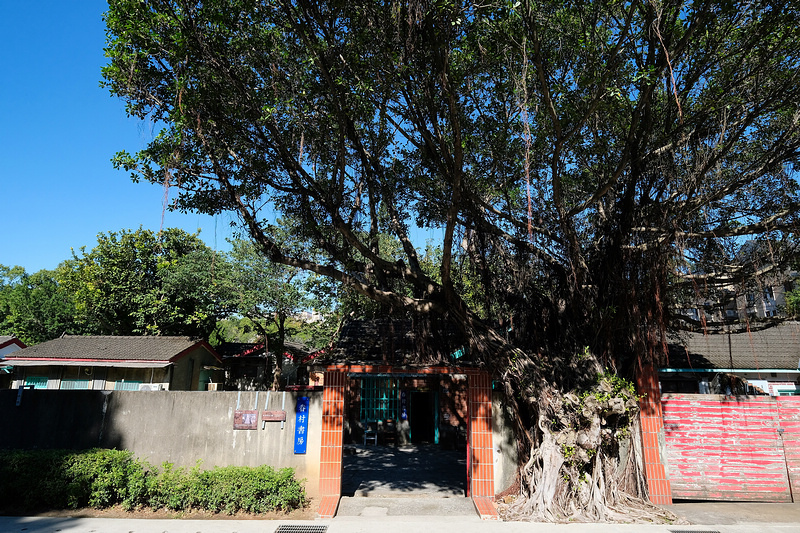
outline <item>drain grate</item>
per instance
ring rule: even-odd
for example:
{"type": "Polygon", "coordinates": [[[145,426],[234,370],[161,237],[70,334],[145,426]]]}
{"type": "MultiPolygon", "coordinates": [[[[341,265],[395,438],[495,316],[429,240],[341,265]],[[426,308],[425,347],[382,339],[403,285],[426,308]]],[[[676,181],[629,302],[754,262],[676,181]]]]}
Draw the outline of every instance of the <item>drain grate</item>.
{"type": "Polygon", "coordinates": [[[275,531],[275,533],[326,533],[328,525],[280,525],[275,531]]]}

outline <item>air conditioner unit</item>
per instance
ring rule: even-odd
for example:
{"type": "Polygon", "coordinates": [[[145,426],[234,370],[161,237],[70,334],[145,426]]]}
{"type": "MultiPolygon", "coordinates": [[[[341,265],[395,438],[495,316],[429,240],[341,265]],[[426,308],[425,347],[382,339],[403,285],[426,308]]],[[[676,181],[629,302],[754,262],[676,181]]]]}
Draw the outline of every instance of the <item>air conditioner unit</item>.
{"type": "Polygon", "coordinates": [[[148,384],[142,383],[143,384],[139,384],[138,390],[141,391],[157,391],[162,390],[162,384],[158,383],[152,383],[148,384]]]}

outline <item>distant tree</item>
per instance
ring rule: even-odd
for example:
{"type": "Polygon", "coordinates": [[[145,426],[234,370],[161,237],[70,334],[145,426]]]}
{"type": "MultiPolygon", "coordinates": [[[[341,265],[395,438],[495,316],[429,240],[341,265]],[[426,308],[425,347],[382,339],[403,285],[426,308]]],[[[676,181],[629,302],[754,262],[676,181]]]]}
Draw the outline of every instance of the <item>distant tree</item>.
{"type": "Polygon", "coordinates": [[[29,345],[47,341],[66,333],[80,333],[81,329],[75,320],[75,305],[71,294],[59,283],[56,271],[42,270],[32,274],[26,273],[22,267],[7,267],[0,264],[0,334],[16,336],[29,345]]]}
{"type": "Polygon", "coordinates": [[[178,229],[166,229],[159,235],[141,228],[135,231],[110,232],[98,235],[98,244],[89,253],[83,248],[70,260],[66,261],[61,271],[62,283],[74,295],[77,319],[86,332],[97,334],[126,335],[183,335],[207,337],[214,328],[217,318],[225,312],[216,282],[226,277],[228,266],[224,256],[209,249],[197,236],[178,229]]]}
{"type": "Polygon", "coordinates": [[[261,332],[256,327],[251,320],[245,317],[232,315],[217,321],[216,326],[209,339],[210,343],[215,347],[227,342],[234,343],[257,343],[259,339],[263,338],[261,332]]]}
{"type": "Polygon", "coordinates": [[[285,342],[287,338],[287,326],[291,324],[289,319],[312,307],[314,300],[308,290],[308,275],[299,269],[272,262],[258,251],[252,241],[233,240],[230,254],[231,274],[230,307],[251,321],[266,342],[268,342],[270,326],[274,326],[273,344],[267,348],[276,355],[276,364],[274,370],[274,387],[280,387],[285,342]]]}

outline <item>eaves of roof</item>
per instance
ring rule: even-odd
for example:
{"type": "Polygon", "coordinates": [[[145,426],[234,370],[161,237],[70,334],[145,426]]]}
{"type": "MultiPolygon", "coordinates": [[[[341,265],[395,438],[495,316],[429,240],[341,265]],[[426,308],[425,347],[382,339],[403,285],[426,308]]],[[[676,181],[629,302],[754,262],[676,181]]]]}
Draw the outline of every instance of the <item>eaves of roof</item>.
{"type": "Polygon", "coordinates": [[[11,338],[0,342],[0,349],[4,348],[10,345],[14,344],[18,346],[22,349],[27,347],[28,346],[19,339],[15,337],[11,338]]]}
{"type": "Polygon", "coordinates": [[[80,366],[128,368],[162,368],[174,365],[174,363],[168,361],[126,360],[108,360],[86,359],[65,359],[61,358],[57,359],[35,358],[18,358],[12,360],[6,359],[2,361],[2,364],[14,367],[55,366],[80,366]]]}

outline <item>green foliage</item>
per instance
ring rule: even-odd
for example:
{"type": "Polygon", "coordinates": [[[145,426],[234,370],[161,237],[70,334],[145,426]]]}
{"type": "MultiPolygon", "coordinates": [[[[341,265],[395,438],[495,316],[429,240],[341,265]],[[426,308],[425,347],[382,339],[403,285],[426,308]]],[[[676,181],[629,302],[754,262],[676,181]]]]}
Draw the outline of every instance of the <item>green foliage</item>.
{"type": "Polygon", "coordinates": [[[284,328],[287,318],[313,306],[313,302],[306,288],[311,278],[298,269],[274,263],[251,242],[240,240],[233,240],[230,255],[232,268],[231,270],[229,295],[232,307],[238,310],[241,315],[246,317],[265,334],[266,322],[275,324],[279,329],[284,328]]]}
{"type": "Polygon", "coordinates": [[[159,235],[141,228],[135,231],[110,232],[98,235],[98,244],[89,252],[82,248],[80,254],[65,262],[59,273],[62,285],[75,296],[76,318],[86,333],[117,335],[183,335],[206,337],[212,330],[219,315],[224,312],[216,282],[226,276],[227,264],[223,256],[212,251],[196,235],[190,235],[179,229],[166,229],[159,235]]]}
{"type": "Polygon", "coordinates": [[[81,333],[80,327],[75,320],[75,304],[72,295],[58,280],[58,271],[42,270],[33,274],[28,274],[19,266],[11,268],[0,265],[0,335],[15,335],[28,345],[34,344],[55,338],[66,332],[73,333],[81,333]]]}
{"type": "MultiPolygon", "coordinates": [[[[778,9],[768,2],[559,2],[451,2],[422,7],[413,2],[344,2],[257,4],[235,0],[214,0],[192,5],[171,1],[143,5],[135,0],[111,0],[106,16],[108,64],[103,68],[104,85],[127,104],[129,114],[164,125],[159,134],[138,154],[120,153],[113,162],[137,179],[161,184],[166,171],[180,184],[176,208],[211,213],[235,211],[243,216],[248,234],[271,261],[325,276],[345,286],[355,314],[436,313],[458,326],[473,324],[476,334],[502,323],[501,337],[529,354],[552,353],[555,358],[587,345],[627,371],[640,355],[654,352],[640,328],[663,328],[671,296],[665,285],[674,258],[690,258],[709,273],[722,263],[711,251],[746,236],[790,234],[798,229],[800,134],[796,113],[800,100],[800,12],[795,8],[778,9]],[[413,224],[442,236],[431,264],[424,264],[413,224]]],[[[486,359],[500,351],[487,347],[486,359]]]]}
{"type": "Polygon", "coordinates": [[[601,404],[606,403],[613,398],[621,398],[627,402],[629,399],[638,399],[634,383],[627,379],[612,373],[602,373],[598,375],[597,383],[597,387],[591,390],[585,391],[580,395],[581,401],[585,402],[586,398],[591,397],[601,404]]]}
{"type": "Polygon", "coordinates": [[[785,294],[786,308],[786,312],[789,316],[794,317],[798,317],[800,314],[800,289],[795,289],[785,294]]]}
{"type": "Polygon", "coordinates": [[[165,462],[160,470],[135,459],[130,452],[98,449],[84,452],[60,451],[13,451],[4,453],[4,461],[0,462],[0,501],[4,507],[18,511],[38,511],[54,509],[90,507],[99,509],[119,504],[126,510],[143,507],[176,510],[201,509],[231,514],[241,510],[251,513],[263,513],[280,510],[287,511],[306,505],[306,497],[302,485],[295,479],[293,470],[288,468],[277,471],[269,467],[227,467],[204,471],[197,466],[191,469],[177,468],[165,462]]]}
{"type": "Polygon", "coordinates": [[[292,469],[286,468],[276,471],[266,465],[254,468],[242,467],[232,467],[218,468],[198,473],[193,489],[193,496],[196,506],[217,512],[234,513],[240,510],[252,513],[261,513],[279,510],[287,511],[302,506],[305,501],[305,495],[300,484],[295,481],[292,469]]]}
{"type": "Polygon", "coordinates": [[[224,342],[243,343],[255,343],[259,341],[260,332],[249,318],[245,317],[241,317],[231,316],[218,321],[214,330],[210,336],[209,341],[211,345],[216,347],[224,342]]]}
{"type": "Polygon", "coordinates": [[[198,469],[194,468],[189,470],[182,468],[176,468],[170,463],[163,463],[161,471],[156,473],[147,480],[147,506],[156,509],[166,508],[172,510],[183,510],[192,507],[198,469]]]}
{"type": "Polygon", "coordinates": [[[128,480],[136,477],[142,466],[134,460],[130,452],[113,450],[94,450],[86,452],[55,451],[15,451],[4,453],[4,460],[0,465],[0,500],[6,505],[23,510],[36,510],[86,507],[103,508],[130,500],[136,496],[135,490],[129,487],[128,480]]]}

